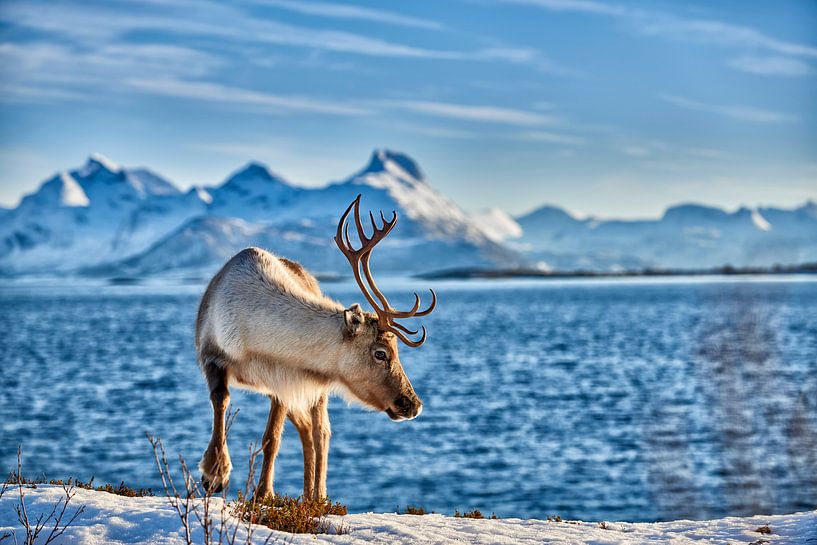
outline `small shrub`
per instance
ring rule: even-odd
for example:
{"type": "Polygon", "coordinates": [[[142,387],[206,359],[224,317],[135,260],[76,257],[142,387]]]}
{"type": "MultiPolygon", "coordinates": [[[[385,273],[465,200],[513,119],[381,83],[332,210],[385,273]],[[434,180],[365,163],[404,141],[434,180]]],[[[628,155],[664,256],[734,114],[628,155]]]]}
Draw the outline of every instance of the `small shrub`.
{"type": "Polygon", "coordinates": [[[327,515],[337,515],[342,516],[348,513],[347,508],[339,503],[332,503],[330,499],[318,500],[305,499],[301,496],[296,498],[278,495],[260,500],[254,499],[248,500],[240,492],[232,507],[233,514],[238,515],[242,513],[246,521],[266,526],[271,529],[291,533],[311,533],[315,534],[324,533],[344,533],[342,525],[334,528],[326,518],[327,515]]]}
{"type": "Polygon", "coordinates": [[[551,516],[547,516],[547,521],[550,522],[561,522],[563,521],[561,517],[558,515],[553,515],[551,516]]]}
{"type": "MultiPolygon", "coordinates": [[[[471,511],[461,512],[455,509],[454,516],[456,518],[486,519],[484,516],[479,509],[475,509],[471,511]]],[[[500,518],[493,512],[489,518],[493,520],[497,520],[500,518]]]]}
{"type": "Polygon", "coordinates": [[[408,505],[404,511],[400,511],[399,506],[396,510],[397,514],[418,515],[426,515],[431,513],[421,506],[416,506],[408,505]]]}
{"type": "Polygon", "coordinates": [[[11,484],[20,485],[30,488],[37,488],[38,485],[46,484],[58,486],[73,486],[74,488],[104,492],[127,497],[143,497],[155,495],[150,488],[142,489],[136,489],[128,486],[122,481],[117,487],[110,484],[95,486],[93,476],[88,482],[84,482],[77,479],[70,478],[66,480],[60,479],[47,479],[44,477],[33,479],[12,472],[5,483],[11,484]]]}

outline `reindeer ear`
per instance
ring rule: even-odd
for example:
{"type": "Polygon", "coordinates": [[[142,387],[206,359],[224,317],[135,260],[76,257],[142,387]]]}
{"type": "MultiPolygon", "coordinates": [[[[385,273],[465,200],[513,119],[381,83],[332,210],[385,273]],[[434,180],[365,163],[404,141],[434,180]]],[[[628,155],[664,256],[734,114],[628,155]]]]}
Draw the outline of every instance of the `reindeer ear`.
{"type": "Polygon", "coordinates": [[[349,335],[354,336],[358,335],[364,330],[365,322],[365,316],[362,309],[359,304],[354,304],[344,311],[344,323],[346,331],[349,335]]]}

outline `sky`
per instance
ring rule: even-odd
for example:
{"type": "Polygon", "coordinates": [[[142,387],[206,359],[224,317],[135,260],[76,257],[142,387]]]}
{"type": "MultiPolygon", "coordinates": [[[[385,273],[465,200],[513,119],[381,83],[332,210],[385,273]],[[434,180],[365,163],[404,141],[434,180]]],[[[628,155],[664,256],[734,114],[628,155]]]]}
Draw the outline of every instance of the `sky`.
{"type": "Polygon", "coordinates": [[[54,172],[79,166],[95,151],[124,166],[147,166],[182,187],[218,184],[249,160],[259,160],[296,185],[317,186],[345,178],[364,166],[373,148],[396,149],[416,158],[431,184],[468,211],[496,207],[518,215],[546,203],[601,217],[656,217],[671,203],[697,202],[726,207],[773,205],[792,207],[817,197],[817,3],[812,0],[641,2],[594,0],[424,0],[377,2],[274,0],[215,2],[187,0],[28,1],[1,0],[0,5],[0,206],[12,206],[54,172]]]}

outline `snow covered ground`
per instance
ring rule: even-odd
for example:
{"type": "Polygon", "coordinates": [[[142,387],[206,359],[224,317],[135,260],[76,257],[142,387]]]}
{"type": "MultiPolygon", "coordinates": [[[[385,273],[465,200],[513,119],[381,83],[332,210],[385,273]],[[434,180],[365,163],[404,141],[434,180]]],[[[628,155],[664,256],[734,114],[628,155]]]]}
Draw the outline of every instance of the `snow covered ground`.
{"type": "MultiPolygon", "coordinates": [[[[817,511],[789,515],[757,516],[746,518],[728,518],[710,521],[681,521],[658,523],[635,523],[557,522],[513,519],[491,520],[462,519],[439,515],[354,514],[343,517],[331,517],[334,524],[341,523],[348,533],[341,535],[296,535],[273,532],[271,543],[315,544],[320,543],[354,544],[377,543],[447,544],[452,543],[493,544],[683,544],[802,544],[817,543],[817,511]],[[771,534],[757,532],[758,527],[770,526],[771,534]]],[[[140,544],[172,545],[184,544],[184,535],[177,515],[164,497],[128,498],[101,492],[78,490],[70,506],[85,505],[85,511],[56,543],[97,545],[140,544]]],[[[34,520],[40,512],[50,513],[52,507],[64,494],[61,487],[41,485],[34,489],[25,489],[29,517],[34,520]]],[[[24,538],[14,509],[19,500],[17,489],[12,487],[0,500],[0,535],[13,530],[17,532],[17,541],[22,543],[24,538]]],[[[271,533],[266,528],[258,527],[254,534],[254,543],[263,543],[271,533]]],[[[240,533],[236,543],[244,543],[240,533]]],[[[201,543],[200,531],[195,537],[201,543]]],[[[5,543],[15,543],[10,537],[5,543]]]]}

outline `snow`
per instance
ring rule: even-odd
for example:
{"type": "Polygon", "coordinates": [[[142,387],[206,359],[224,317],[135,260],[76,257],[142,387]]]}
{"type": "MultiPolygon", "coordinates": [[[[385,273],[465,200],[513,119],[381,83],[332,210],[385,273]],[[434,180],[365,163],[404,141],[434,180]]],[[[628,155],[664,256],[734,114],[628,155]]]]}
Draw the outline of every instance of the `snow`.
{"type": "Polygon", "coordinates": [[[772,229],[771,224],[763,217],[759,211],[755,209],[751,213],[751,218],[754,225],[759,229],[764,231],[768,231],[772,229]]]}
{"type": "Polygon", "coordinates": [[[213,202],[213,198],[211,194],[203,188],[196,187],[190,190],[194,191],[198,198],[203,202],[207,204],[211,204],[213,202]]]}
{"type": "Polygon", "coordinates": [[[62,172],[59,176],[62,183],[60,198],[60,202],[63,206],[70,207],[87,207],[90,202],[82,188],[70,174],[66,172],[62,172]]]}
{"type": "MultiPolygon", "coordinates": [[[[817,538],[817,511],[785,515],[761,515],[745,518],[729,518],[707,521],[681,521],[654,523],[598,522],[563,522],[515,519],[481,520],[455,518],[441,515],[352,514],[342,517],[329,517],[334,527],[342,526],[347,532],[339,535],[295,535],[272,531],[264,527],[255,526],[253,543],[263,543],[272,533],[274,541],[297,544],[347,544],[392,543],[435,544],[562,544],[613,544],[632,545],[645,543],[674,545],[695,544],[746,544],[761,541],[773,545],[810,543],[817,538]],[[757,533],[756,529],[767,524],[772,534],[757,533]]],[[[103,492],[78,490],[70,506],[85,505],[85,510],[57,543],[79,545],[123,544],[184,545],[184,533],[178,517],[164,497],[127,498],[103,492]]],[[[39,485],[36,489],[24,488],[29,515],[32,519],[51,508],[64,494],[61,486],[39,485]]],[[[21,528],[16,518],[17,488],[12,488],[0,500],[0,535],[11,530],[18,532],[18,541],[22,542],[21,528]]],[[[200,527],[192,516],[195,543],[203,541],[200,527]]],[[[220,499],[216,499],[210,509],[219,517],[220,499]]],[[[245,543],[243,526],[238,532],[236,543],[245,543]]],[[[236,519],[229,519],[227,524],[231,528],[236,519]]]]}
{"type": "Polygon", "coordinates": [[[490,208],[470,214],[472,221],[477,224],[484,233],[493,241],[500,242],[521,237],[523,233],[522,227],[507,213],[497,208],[490,208]]]}
{"type": "Polygon", "coordinates": [[[120,166],[99,153],[94,152],[89,155],[88,162],[82,170],[82,176],[86,176],[90,174],[96,169],[101,168],[111,172],[120,172],[120,166]]]}

